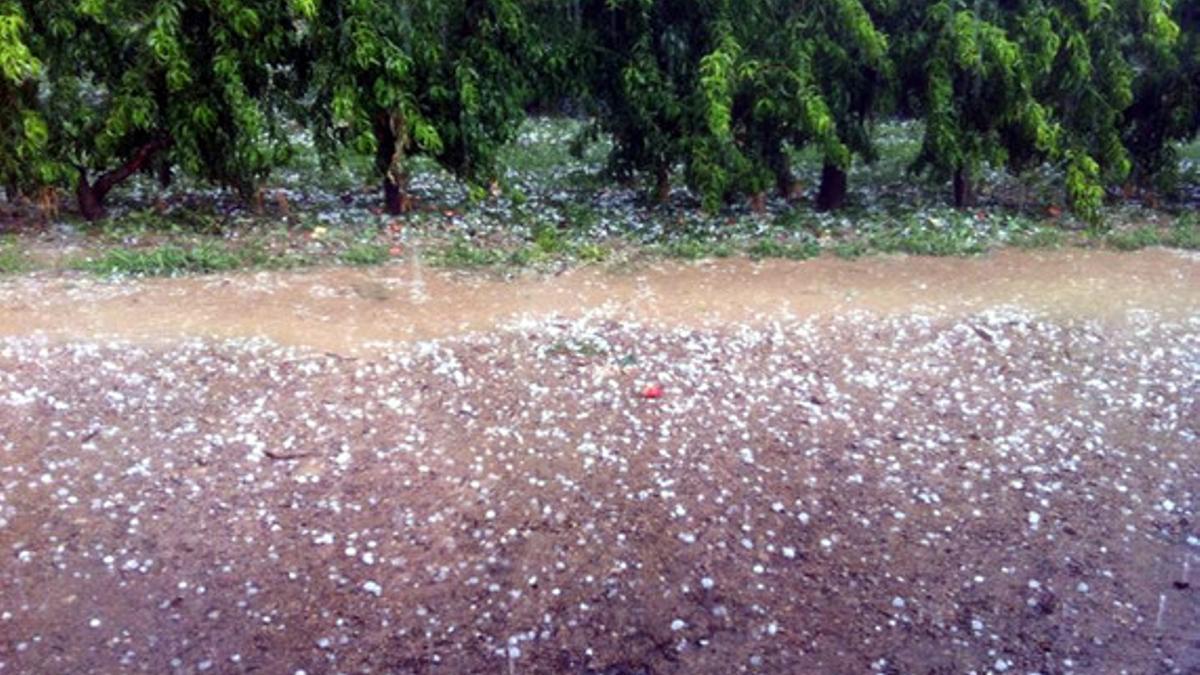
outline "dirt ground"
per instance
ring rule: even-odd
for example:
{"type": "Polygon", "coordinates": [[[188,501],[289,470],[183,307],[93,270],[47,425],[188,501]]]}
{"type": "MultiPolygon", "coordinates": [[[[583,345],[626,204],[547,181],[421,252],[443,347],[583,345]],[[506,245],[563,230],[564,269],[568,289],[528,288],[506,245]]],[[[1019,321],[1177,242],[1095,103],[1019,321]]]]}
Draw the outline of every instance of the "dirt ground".
{"type": "Polygon", "coordinates": [[[47,276],[0,281],[0,673],[239,672],[278,673],[1200,673],[1200,259],[1161,250],[1126,255],[1069,251],[960,260],[893,259],[758,263],[736,261],[615,271],[576,270],[551,278],[502,280],[409,267],[126,282],[47,276]]]}

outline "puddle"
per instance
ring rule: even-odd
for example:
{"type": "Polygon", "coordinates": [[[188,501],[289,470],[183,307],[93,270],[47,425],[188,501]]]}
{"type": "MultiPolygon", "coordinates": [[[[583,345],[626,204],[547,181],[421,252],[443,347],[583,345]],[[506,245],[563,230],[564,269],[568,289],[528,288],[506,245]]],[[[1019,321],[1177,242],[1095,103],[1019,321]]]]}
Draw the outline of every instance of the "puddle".
{"type": "Polygon", "coordinates": [[[1162,249],[1129,254],[1076,250],[1049,252],[1006,251],[975,259],[884,257],[853,261],[824,258],[807,262],[726,260],[697,263],[660,263],[634,270],[575,269],[559,275],[502,280],[492,276],[427,269],[413,261],[373,270],[335,269],[111,282],[76,277],[11,279],[0,282],[0,335],[44,334],[65,338],[109,336],[145,340],[197,337],[263,337],[285,344],[355,354],[373,344],[434,338],[487,329],[523,318],[594,315],[668,325],[707,325],[730,322],[753,322],[863,310],[886,314],[919,312],[952,315],[1008,305],[1051,315],[1112,321],[1140,309],[1175,318],[1200,316],[1200,262],[1162,249]]]}

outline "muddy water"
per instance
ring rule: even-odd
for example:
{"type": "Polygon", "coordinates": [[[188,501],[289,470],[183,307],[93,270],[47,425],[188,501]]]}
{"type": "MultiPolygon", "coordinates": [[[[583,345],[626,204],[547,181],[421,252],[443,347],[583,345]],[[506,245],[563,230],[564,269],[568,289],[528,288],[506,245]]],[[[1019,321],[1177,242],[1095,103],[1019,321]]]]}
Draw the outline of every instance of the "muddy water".
{"type": "Polygon", "coordinates": [[[506,279],[433,270],[406,263],[370,270],[338,269],[114,282],[67,277],[13,279],[0,282],[0,335],[44,334],[64,338],[109,336],[145,340],[191,337],[264,337],[286,344],[350,354],[372,349],[372,344],[441,337],[488,328],[522,318],[597,315],[669,325],[702,325],[864,310],[888,314],[918,311],[941,314],[965,313],[998,306],[1016,306],[1052,315],[1114,320],[1134,310],[1147,310],[1178,318],[1200,315],[1200,256],[1154,249],[1133,254],[1070,250],[1028,253],[1008,251],[974,259],[883,257],[851,262],[827,258],[805,262],[728,260],[691,264],[663,263],[630,270],[575,269],[559,275],[506,279]]]}

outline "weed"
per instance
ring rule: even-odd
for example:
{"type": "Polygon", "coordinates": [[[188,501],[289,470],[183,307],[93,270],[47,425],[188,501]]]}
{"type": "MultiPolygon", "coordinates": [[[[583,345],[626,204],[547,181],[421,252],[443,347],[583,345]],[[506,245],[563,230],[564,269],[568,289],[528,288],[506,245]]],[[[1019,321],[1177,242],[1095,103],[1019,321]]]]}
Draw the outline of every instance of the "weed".
{"type": "Polygon", "coordinates": [[[21,248],[15,237],[13,238],[0,238],[0,274],[12,274],[26,271],[30,268],[30,263],[25,253],[21,248]]]}
{"type": "Polygon", "coordinates": [[[586,231],[590,230],[600,223],[600,216],[590,204],[572,202],[565,205],[562,212],[563,217],[572,229],[578,231],[586,231]]]}
{"type": "Polygon", "coordinates": [[[608,259],[610,251],[602,245],[595,243],[585,243],[578,246],[575,251],[575,257],[580,261],[588,263],[597,263],[602,262],[608,259]]]}
{"type": "Polygon", "coordinates": [[[429,262],[436,266],[452,268],[475,268],[491,266],[502,262],[505,257],[504,253],[495,249],[475,245],[465,238],[459,238],[450,245],[438,250],[431,251],[429,255],[429,262]]]}
{"type": "Polygon", "coordinates": [[[882,252],[932,256],[965,256],[976,255],[985,251],[986,247],[974,225],[967,219],[952,217],[924,216],[908,218],[905,226],[881,230],[873,234],[869,240],[872,247],[882,252]]]}
{"type": "Polygon", "coordinates": [[[736,251],[728,242],[710,241],[694,238],[686,238],[674,241],[662,247],[662,253],[668,257],[692,261],[710,258],[723,258],[732,256],[736,251]]]}
{"type": "Polygon", "coordinates": [[[208,273],[233,270],[243,266],[243,258],[236,253],[212,244],[203,244],[186,249],[172,244],[149,249],[132,249],[122,248],[110,249],[99,258],[86,260],[79,264],[81,268],[98,274],[109,275],[153,276],[171,276],[189,273],[208,273]]]}
{"type": "Polygon", "coordinates": [[[1133,229],[1113,232],[1108,234],[1104,241],[1108,246],[1121,251],[1133,251],[1161,244],[1162,238],[1157,229],[1149,226],[1142,226],[1133,229]]]}
{"type": "Polygon", "coordinates": [[[527,267],[547,260],[550,256],[545,250],[536,245],[520,247],[510,252],[503,260],[514,267],[527,267]]]}
{"type": "Polygon", "coordinates": [[[560,230],[554,225],[547,223],[541,223],[535,226],[533,233],[533,243],[536,248],[546,255],[562,254],[566,248],[565,238],[560,230]]]}
{"type": "Polygon", "coordinates": [[[747,248],[746,252],[751,259],[758,260],[770,258],[779,258],[793,260],[804,260],[819,256],[821,252],[821,246],[816,241],[790,242],[784,242],[773,239],[761,239],[747,248]]]}
{"type": "Polygon", "coordinates": [[[1200,227],[1195,218],[1190,216],[1181,217],[1164,237],[1162,243],[1167,246],[1191,250],[1200,250],[1200,227]]]}
{"type": "Polygon", "coordinates": [[[345,264],[357,266],[371,266],[383,264],[388,261],[390,256],[387,247],[379,244],[367,242],[357,242],[349,246],[340,256],[340,260],[345,264]]]}
{"type": "Polygon", "coordinates": [[[857,259],[867,255],[872,251],[870,244],[861,240],[852,240],[839,242],[833,246],[833,252],[837,257],[848,260],[857,259]]]}
{"type": "Polygon", "coordinates": [[[1030,230],[1020,232],[1012,237],[1011,242],[1014,246],[1024,249],[1051,249],[1061,247],[1064,242],[1064,234],[1059,228],[1038,226],[1030,230]]]}

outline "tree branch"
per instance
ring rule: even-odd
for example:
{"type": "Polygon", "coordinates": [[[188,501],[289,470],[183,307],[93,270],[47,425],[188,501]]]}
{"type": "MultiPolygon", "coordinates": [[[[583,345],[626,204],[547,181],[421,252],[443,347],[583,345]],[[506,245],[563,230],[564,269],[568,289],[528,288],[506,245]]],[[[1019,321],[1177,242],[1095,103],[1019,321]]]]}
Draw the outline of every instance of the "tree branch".
{"type": "Polygon", "coordinates": [[[120,166],[101,175],[95,182],[92,188],[99,202],[103,202],[108,192],[135,173],[143,169],[157,153],[168,148],[172,145],[172,140],[168,137],[154,139],[144,144],[138,148],[130,159],[120,166]]]}

